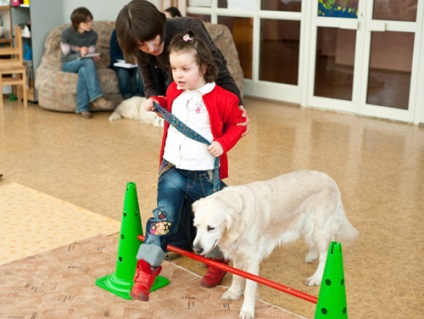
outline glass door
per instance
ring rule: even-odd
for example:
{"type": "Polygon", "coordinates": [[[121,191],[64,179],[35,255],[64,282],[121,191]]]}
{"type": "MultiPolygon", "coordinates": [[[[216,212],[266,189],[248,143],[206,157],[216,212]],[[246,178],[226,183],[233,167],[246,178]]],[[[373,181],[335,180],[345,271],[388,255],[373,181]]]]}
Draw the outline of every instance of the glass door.
{"type": "Polygon", "coordinates": [[[310,63],[308,83],[308,98],[307,105],[322,108],[356,113],[359,100],[359,82],[355,81],[360,75],[361,69],[357,66],[361,65],[359,50],[361,38],[359,31],[361,23],[360,7],[362,3],[358,0],[317,0],[311,2],[311,47],[309,59],[310,63]]]}
{"type": "Polygon", "coordinates": [[[418,4],[418,0],[377,0],[371,1],[349,0],[315,0],[311,5],[312,12],[310,69],[312,75],[309,79],[307,104],[311,106],[409,122],[413,122],[416,105],[418,74],[418,61],[421,35],[422,17],[417,22],[418,12],[423,13],[423,3],[418,4]]]}
{"type": "Polygon", "coordinates": [[[422,0],[418,9],[418,0],[375,0],[366,3],[365,13],[364,48],[364,70],[361,83],[361,89],[360,114],[383,117],[389,119],[400,120],[413,123],[415,110],[419,106],[414,102],[417,91],[419,51],[421,34],[422,30],[419,26],[423,21],[417,21],[418,12],[421,12],[421,20],[423,13],[422,0]]]}
{"type": "Polygon", "coordinates": [[[302,7],[305,1],[295,0],[284,1],[272,0],[218,0],[216,9],[217,23],[227,25],[231,31],[239,54],[240,61],[244,74],[245,95],[296,103],[300,103],[301,96],[299,71],[302,67],[301,60],[302,56],[301,35],[304,30],[301,22],[304,16],[302,7]]]}

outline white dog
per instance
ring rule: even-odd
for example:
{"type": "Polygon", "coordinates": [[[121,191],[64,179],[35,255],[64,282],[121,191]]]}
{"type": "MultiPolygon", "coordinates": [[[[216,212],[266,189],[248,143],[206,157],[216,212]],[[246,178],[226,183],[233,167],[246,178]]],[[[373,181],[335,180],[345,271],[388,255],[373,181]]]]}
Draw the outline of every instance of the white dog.
{"type": "MultiPolygon", "coordinates": [[[[192,248],[197,254],[206,255],[218,245],[227,259],[231,259],[234,267],[258,275],[260,262],[271,254],[276,246],[293,242],[303,236],[310,248],[305,260],[308,264],[319,257],[318,267],[313,275],[305,280],[308,286],[320,285],[322,278],[329,246],[332,240],[347,243],[353,241],[359,233],[349,222],[344,211],[340,193],[336,182],[325,173],[314,171],[296,171],[265,181],[258,181],[245,185],[228,187],[216,193],[195,202],[193,208],[195,215],[194,223],[197,229],[197,234],[192,248]]],[[[255,302],[257,283],[247,280],[244,292],[244,299],[239,318],[248,319],[255,317],[255,302]]],[[[243,288],[244,278],[234,275],[231,286],[222,296],[223,299],[235,300],[240,298],[243,288]]]]}
{"type": "Polygon", "coordinates": [[[146,111],[142,105],[147,98],[135,96],[128,99],[122,101],[116,108],[109,118],[110,122],[124,118],[135,120],[137,120],[143,123],[151,124],[156,127],[163,127],[164,119],[160,117],[154,112],[146,111]]]}

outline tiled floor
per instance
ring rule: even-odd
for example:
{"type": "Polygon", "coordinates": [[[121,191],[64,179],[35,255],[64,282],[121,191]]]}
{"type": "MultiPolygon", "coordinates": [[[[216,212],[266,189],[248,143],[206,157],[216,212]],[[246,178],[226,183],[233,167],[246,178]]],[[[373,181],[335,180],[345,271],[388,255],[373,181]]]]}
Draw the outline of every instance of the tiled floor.
{"type": "Polygon", "coordinates": [[[99,234],[107,235],[119,233],[121,223],[111,218],[90,212],[77,206],[50,196],[14,182],[6,183],[1,182],[0,187],[0,201],[2,230],[0,236],[0,265],[21,258],[33,255],[99,234]]]}
{"type": "MultiPolygon", "coordinates": [[[[351,222],[360,232],[359,240],[348,247],[343,247],[344,267],[349,318],[422,318],[424,311],[423,296],[424,276],[422,264],[424,247],[424,199],[424,129],[416,126],[343,114],[307,109],[247,98],[245,102],[251,122],[249,134],[230,152],[230,178],[225,181],[231,185],[269,178],[284,172],[305,168],[325,171],[337,181],[342,193],[346,212],[351,222]]],[[[46,111],[33,104],[26,109],[10,102],[0,112],[0,173],[4,174],[0,185],[15,182],[98,214],[120,221],[122,212],[126,183],[133,180],[137,185],[142,221],[146,221],[155,205],[159,145],[161,138],[161,129],[129,120],[108,123],[108,113],[95,113],[93,120],[85,120],[81,116],[46,111]]],[[[302,263],[307,250],[301,242],[277,249],[261,268],[262,276],[318,297],[319,289],[306,287],[303,282],[314,270],[316,266],[302,263]]],[[[260,285],[259,291],[261,299],[308,318],[314,318],[315,305],[260,285]]],[[[201,275],[206,268],[192,261],[180,257],[175,262],[201,275]]]]}

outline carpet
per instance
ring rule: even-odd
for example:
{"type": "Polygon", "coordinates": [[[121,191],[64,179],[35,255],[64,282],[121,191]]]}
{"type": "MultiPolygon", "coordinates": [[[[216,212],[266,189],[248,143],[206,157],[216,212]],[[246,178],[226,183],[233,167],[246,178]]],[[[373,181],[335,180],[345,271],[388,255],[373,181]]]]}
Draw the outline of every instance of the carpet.
{"type": "Polygon", "coordinates": [[[67,202],[17,183],[13,182],[0,185],[0,218],[1,222],[0,229],[0,265],[20,258],[29,256],[61,246],[99,234],[109,235],[120,232],[120,222],[91,212],[67,202]]]}
{"type": "MultiPolygon", "coordinates": [[[[119,235],[106,236],[102,234],[31,256],[0,265],[0,304],[0,319],[70,319],[101,318],[156,319],[171,318],[176,319],[237,318],[243,300],[231,301],[219,299],[226,287],[217,287],[210,290],[199,286],[200,277],[181,268],[172,263],[165,261],[161,275],[171,280],[169,285],[151,293],[150,302],[123,299],[94,285],[96,279],[114,272],[119,235]]],[[[256,306],[256,319],[280,318],[285,319],[297,319],[302,318],[257,299],[256,306]]]]}

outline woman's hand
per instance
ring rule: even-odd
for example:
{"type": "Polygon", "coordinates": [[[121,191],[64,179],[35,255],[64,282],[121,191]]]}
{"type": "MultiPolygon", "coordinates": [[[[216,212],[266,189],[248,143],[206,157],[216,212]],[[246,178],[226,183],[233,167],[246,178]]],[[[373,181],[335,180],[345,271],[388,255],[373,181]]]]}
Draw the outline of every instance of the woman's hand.
{"type": "Polygon", "coordinates": [[[83,57],[87,55],[88,51],[88,47],[84,47],[86,46],[80,48],[80,53],[81,57],[83,57]]]}
{"type": "Polygon", "coordinates": [[[246,130],[245,131],[242,135],[242,137],[246,135],[247,135],[249,128],[248,129],[249,121],[250,121],[247,115],[247,112],[243,105],[241,105],[240,104],[239,109],[242,110],[242,117],[246,118],[246,121],[241,123],[236,124],[239,126],[246,126],[246,130]]]}

